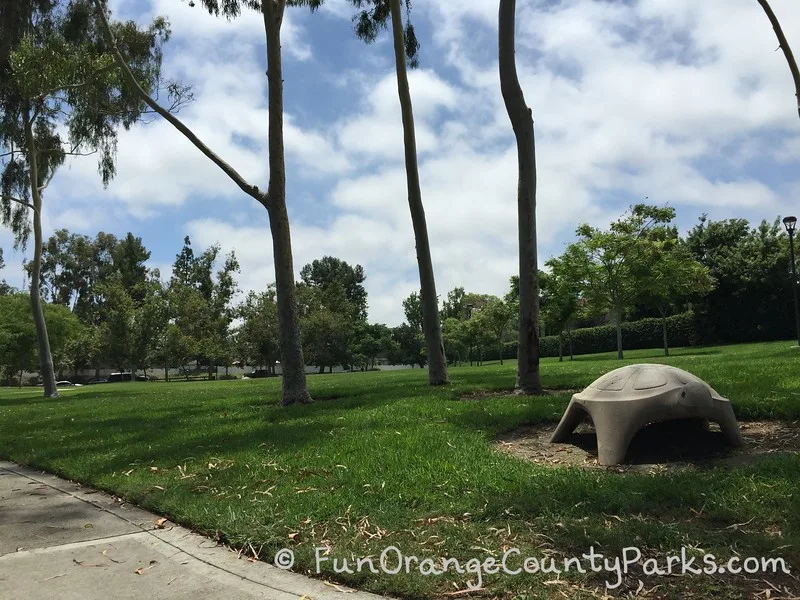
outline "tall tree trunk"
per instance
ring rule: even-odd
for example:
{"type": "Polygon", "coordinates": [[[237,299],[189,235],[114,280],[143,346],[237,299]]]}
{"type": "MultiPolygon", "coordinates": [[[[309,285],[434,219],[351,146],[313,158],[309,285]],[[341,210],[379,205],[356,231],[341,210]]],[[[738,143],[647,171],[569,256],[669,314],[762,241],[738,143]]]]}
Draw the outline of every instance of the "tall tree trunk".
{"type": "Polygon", "coordinates": [[[667,327],[666,313],[666,309],[659,307],[659,311],[661,315],[662,327],[663,340],[664,354],[665,357],[669,356],[668,336],[667,327]]]}
{"type": "Polygon", "coordinates": [[[280,32],[286,0],[265,0],[261,3],[266,33],[269,123],[268,138],[270,172],[267,197],[267,203],[273,246],[282,370],[282,406],[298,403],[310,403],[312,399],[308,391],[298,318],[290,230],[286,201],[283,118],[283,88],[280,32]]]}
{"type": "Polygon", "coordinates": [[[559,342],[559,362],[563,362],[563,331],[560,331],[558,336],[559,342]]]}
{"type": "Polygon", "coordinates": [[[622,308],[615,308],[614,313],[616,329],[617,345],[617,359],[624,359],[623,351],[622,338],[621,322],[622,316],[622,308]]]}
{"type": "Polygon", "coordinates": [[[26,103],[23,114],[28,159],[31,194],[34,210],[33,220],[34,238],[34,256],[31,273],[30,288],[30,298],[38,343],[40,359],[40,372],[43,382],[44,396],[49,398],[58,397],[54,368],[40,292],[40,283],[43,240],[41,218],[42,202],[40,190],[41,181],[38,166],[38,151],[34,137],[30,106],[26,103]]]}
{"type": "Polygon", "coordinates": [[[573,349],[572,335],[572,331],[570,327],[568,327],[567,330],[569,347],[570,361],[574,360],[573,349]]]}
{"type": "Polygon", "coordinates": [[[527,105],[518,79],[515,60],[515,0],[499,0],[499,71],[502,95],[516,138],[518,158],[518,224],[519,246],[519,324],[518,365],[516,387],[522,392],[528,394],[540,393],[542,389],[540,375],[538,275],[536,233],[536,189],[537,185],[534,129],[532,111],[527,105]]]}
{"type": "Polygon", "coordinates": [[[448,384],[447,366],[441,332],[438,304],[426,219],[421,194],[418,169],[415,130],[411,96],[407,77],[405,44],[401,8],[401,0],[391,0],[391,14],[399,98],[401,107],[404,136],[405,160],[409,204],[415,236],[420,283],[423,318],[423,332],[426,340],[429,381],[431,385],[448,384]]]}
{"type": "Polygon", "coordinates": [[[502,333],[501,336],[498,340],[498,346],[499,352],[500,364],[503,365],[503,350],[502,337],[502,333]]]}
{"type": "Polygon", "coordinates": [[[794,56],[787,39],[777,18],[767,0],[757,0],[766,14],[774,30],[780,46],[786,59],[794,81],[796,97],[797,101],[798,115],[800,115],[800,69],[797,64],[794,56]]]}

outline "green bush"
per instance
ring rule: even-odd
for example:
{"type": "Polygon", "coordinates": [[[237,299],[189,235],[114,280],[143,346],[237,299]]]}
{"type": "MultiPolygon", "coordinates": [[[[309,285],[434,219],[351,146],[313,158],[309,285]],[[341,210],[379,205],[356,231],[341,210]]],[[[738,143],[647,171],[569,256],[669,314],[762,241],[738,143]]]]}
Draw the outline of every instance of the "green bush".
{"type": "MultiPolygon", "coordinates": [[[[649,318],[622,324],[623,350],[658,348],[663,347],[662,324],[660,318],[649,318]]],[[[574,355],[616,351],[616,328],[613,324],[572,330],[572,346],[574,355]]],[[[693,313],[689,312],[667,317],[668,342],[670,347],[693,346],[699,342],[695,327],[695,319],[693,313]]],[[[540,337],[540,357],[557,357],[559,353],[559,337],[555,335],[540,337]]],[[[503,348],[503,359],[516,359],[517,342],[506,342],[503,348]]],[[[497,349],[488,348],[484,353],[484,360],[498,360],[497,349]]],[[[564,333],[563,340],[563,355],[569,355],[569,339],[564,333]]]]}
{"type": "MultiPolygon", "coordinates": [[[[658,318],[649,318],[622,324],[622,341],[624,350],[658,348],[663,346],[662,321],[658,318]]],[[[617,350],[616,328],[613,324],[589,328],[577,329],[572,332],[573,354],[585,354],[611,352],[617,350]]],[[[668,342],[670,346],[689,346],[697,344],[697,337],[694,327],[694,318],[691,311],[666,318],[667,324],[668,342]]],[[[558,336],[547,336],[540,339],[541,356],[546,357],[559,356],[558,336]]],[[[563,352],[568,355],[569,349],[567,336],[563,336],[563,352]]]]}

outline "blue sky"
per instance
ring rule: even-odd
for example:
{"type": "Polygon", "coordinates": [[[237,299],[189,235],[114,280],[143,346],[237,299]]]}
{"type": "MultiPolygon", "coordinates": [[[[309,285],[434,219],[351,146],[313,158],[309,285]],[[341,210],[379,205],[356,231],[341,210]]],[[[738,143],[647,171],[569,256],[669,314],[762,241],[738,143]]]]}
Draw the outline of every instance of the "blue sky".
{"type": "MultiPolygon", "coordinates": [[[[800,211],[800,131],[791,76],[768,23],[756,0],[518,1],[517,67],[536,122],[539,187],[538,228],[541,260],[560,253],[582,221],[604,225],[641,198],[676,207],[680,228],[689,229],[703,212],[714,218],[745,217],[754,222],[800,211]]],[[[316,14],[289,8],[283,29],[287,182],[296,271],[313,259],[329,253],[366,268],[371,320],[397,324],[402,320],[401,299],[418,287],[413,236],[407,203],[399,106],[388,31],[371,47],[354,38],[347,1],[331,0],[316,14]]],[[[496,54],[497,0],[415,0],[412,15],[421,44],[421,68],[411,74],[422,182],[439,294],[459,284],[474,292],[503,294],[516,267],[516,158],[514,140],[499,90],[496,54]]],[[[240,257],[242,289],[261,289],[274,278],[267,214],[166,123],[157,120],[120,135],[117,179],[104,191],[92,157],[76,158],[55,177],[45,199],[45,227],[48,233],[59,227],[93,235],[99,230],[140,235],[153,254],[151,264],[166,274],[187,233],[198,248],[217,242],[240,257]]],[[[165,51],[164,75],[194,86],[197,100],[180,115],[210,146],[260,187],[267,187],[266,94],[263,21],[253,12],[229,24],[179,0],[119,0],[111,2],[116,17],[146,22],[156,15],[168,16],[174,34],[165,51]]],[[[794,0],[772,0],[796,54],[800,52],[800,4],[794,0]]],[[[20,286],[22,256],[11,251],[11,238],[5,230],[0,235],[8,266],[0,276],[20,286]]]]}

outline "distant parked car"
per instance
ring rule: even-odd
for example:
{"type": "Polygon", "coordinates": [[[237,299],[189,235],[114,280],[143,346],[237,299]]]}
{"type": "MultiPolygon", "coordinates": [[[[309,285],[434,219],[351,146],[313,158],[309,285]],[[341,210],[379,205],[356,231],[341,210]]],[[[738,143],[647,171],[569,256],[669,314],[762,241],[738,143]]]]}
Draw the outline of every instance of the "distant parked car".
{"type": "Polygon", "coordinates": [[[105,383],[109,383],[109,379],[105,378],[95,378],[87,382],[87,385],[100,384],[105,383]]]}
{"type": "MultiPolygon", "coordinates": [[[[113,373],[109,376],[108,381],[111,382],[132,381],[131,373],[113,373]]],[[[141,375],[136,375],[136,381],[148,381],[148,377],[141,375]]]]}
{"type": "Polygon", "coordinates": [[[73,383],[69,381],[65,380],[61,380],[63,381],[57,381],[56,384],[57,387],[66,387],[70,386],[75,387],[80,387],[83,385],[81,384],[73,383]]]}

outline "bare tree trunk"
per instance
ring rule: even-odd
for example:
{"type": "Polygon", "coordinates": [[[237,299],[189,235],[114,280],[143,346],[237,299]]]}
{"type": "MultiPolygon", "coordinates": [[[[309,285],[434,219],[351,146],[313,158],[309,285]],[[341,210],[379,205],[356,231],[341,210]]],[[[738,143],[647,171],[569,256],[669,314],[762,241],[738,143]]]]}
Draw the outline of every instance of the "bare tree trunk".
{"type": "Polygon", "coordinates": [[[500,337],[498,340],[498,346],[499,352],[500,364],[503,365],[503,350],[502,337],[502,333],[500,337]]]}
{"type": "Polygon", "coordinates": [[[614,314],[616,327],[617,345],[617,359],[623,359],[624,357],[623,353],[622,334],[621,326],[622,312],[622,308],[614,308],[614,314]]]}
{"type": "Polygon", "coordinates": [[[770,6],[767,0],[758,0],[773,27],[782,50],[789,66],[794,82],[797,101],[798,115],[800,115],[800,71],[788,42],[777,18],[770,6]]]}
{"type": "Polygon", "coordinates": [[[659,306],[659,311],[661,315],[662,327],[663,340],[664,354],[665,358],[669,356],[668,335],[667,329],[666,310],[659,306]]]}
{"type": "Polygon", "coordinates": [[[30,290],[30,298],[37,337],[40,359],[40,372],[42,377],[44,392],[44,396],[50,398],[59,396],[57,388],[52,357],[40,293],[40,282],[43,240],[41,218],[42,203],[40,189],[41,182],[38,167],[38,151],[33,133],[30,106],[26,103],[23,113],[28,158],[31,194],[34,208],[33,222],[34,236],[34,257],[31,271],[30,290]]]}
{"type": "Polygon", "coordinates": [[[401,9],[401,0],[390,0],[398,91],[402,115],[409,206],[415,235],[418,267],[420,278],[421,298],[423,317],[423,332],[426,339],[429,380],[430,385],[448,384],[447,364],[442,339],[435,282],[425,214],[421,194],[418,169],[415,130],[412,103],[407,75],[405,45],[401,9]]]}
{"type": "Polygon", "coordinates": [[[262,7],[266,34],[269,107],[269,126],[268,135],[269,157],[268,211],[272,236],[276,279],[276,291],[279,320],[279,333],[283,376],[282,383],[282,406],[298,403],[310,403],[312,399],[308,391],[298,318],[290,231],[286,201],[283,119],[283,87],[280,31],[286,0],[263,0],[262,7]]]}
{"type": "Polygon", "coordinates": [[[572,335],[571,333],[572,331],[570,327],[567,328],[568,340],[569,347],[570,361],[574,360],[573,350],[572,335]]]}
{"type": "Polygon", "coordinates": [[[515,60],[515,0],[499,0],[499,71],[503,98],[516,137],[518,156],[518,208],[519,262],[519,327],[517,389],[526,394],[541,393],[539,337],[539,305],[536,230],[536,189],[537,185],[534,129],[532,111],[527,105],[518,79],[515,60]]]}
{"type": "Polygon", "coordinates": [[[560,331],[558,336],[559,342],[559,362],[563,362],[563,331],[560,331]]]}

